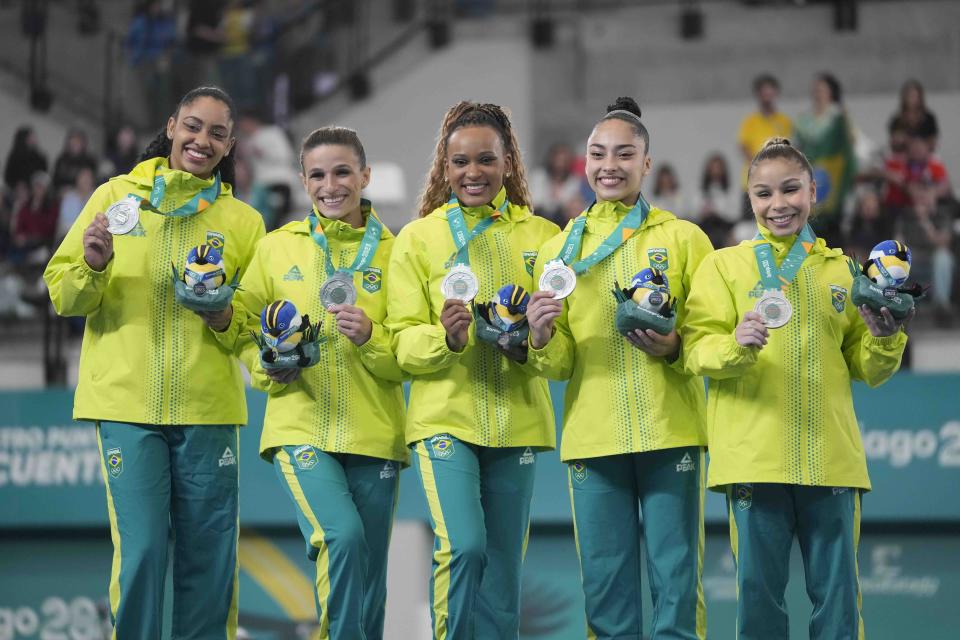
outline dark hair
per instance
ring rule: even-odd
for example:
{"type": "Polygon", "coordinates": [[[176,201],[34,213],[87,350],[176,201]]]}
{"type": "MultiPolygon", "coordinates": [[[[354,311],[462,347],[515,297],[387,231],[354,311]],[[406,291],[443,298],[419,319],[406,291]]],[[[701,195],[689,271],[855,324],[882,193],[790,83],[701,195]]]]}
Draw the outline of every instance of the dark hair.
{"type": "Polygon", "coordinates": [[[11,153],[22,153],[28,149],[27,140],[34,132],[33,128],[27,124],[19,127],[14,134],[14,140],[12,146],[11,153]]]}
{"type": "Polygon", "coordinates": [[[900,113],[906,112],[906,101],[905,97],[908,90],[912,88],[918,92],[919,96],[920,107],[926,112],[925,95],[925,91],[923,86],[917,79],[909,79],[905,81],[900,90],[900,113]]]}
{"type": "MultiPolygon", "coordinates": [[[[210,86],[203,86],[194,89],[185,94],[178,104],[171,117],[176,120],[182,108],[191,104],[201,97],[209,97],[219,101],[227,106],[232,121],[237,111],[235,105],[231,97],[224,91],[218,87],[210,86]]],[[[144,151],[139,157],[138,162],[157,157],[168,157],[172,149],[172,142],[167,136],[165,122],[153,140],[149,143],[144,151]]],[[[214,169],[214,173],[219,172],[222,181],[232,185],[234,181],[234,157],[231,153],[221,159],[214,169]]]]}
{"type": "Polygon", "coordinates": [[[657,196],[661,195],[661,181],[663,177],[668,175],[672,178],[675,188],[679,188],[677,175],[672,165],[665,163],[659,166],[656,172],[654,182],[653,195],[657,196]]]}
{"type": "Polygon", "coordinates": [[[709,167],[715,160],[719,160],[723,168],[723,173],[719,180],[722,188],[725,192],[729,190],[729,171],[726,159],[720,152],[714,152],[705,160],[701,182],[701,192],[705,193],[710,185],[711,179],[709,173],[709,167]]]}
{"type": "Polygon", "coordinates": [[[764,145],[754,157],[750,164],[748,171],[748,182],[755,167],[762,162],[775,159],[785,159],[794,162],[805,170],[812,182],[813,179],[813,171],[812,166],[807,158],[804,154],[791,144],[789,139],[781,137],[774,137],[767,140],[764,145]]]}
{"type": "Polygon", "coordinates": [[[826,72],[821,72],[816,75],[817,79],[823,82],[828,86],[831,102],[838,105],[842,104],[842,88],[837,78],[833,74],[826,72]]]}
{"type": "Polygon", "coordinates": [[[444,116],[435,149],[433,162],[420,196],[419,217],[425,217],[434,209],[447,202],[450,190],[444,176],[444,168],[449,138],[458,129],[473,126],[482,126],[491,128],[498,134],[504,147],[505,153],[513,159],[513,172],[504,178],[504,184],[509,202],[522,206],[530,206],[531,200],[524,167],[522,162],[519,144],[515,136],[507,113],[496,104],[461,101],[449,109],[444,116]]]}
{"type": "Polygon", "coordinates": [[[341,145],[351,147],[358,157],[361,169],[367,168],[364,148],[355,130],[343,127],[330,126],[316,129],[306,136],[302,142],[299,156],[301,173],[304,169],[304,157],[306,153],[315,148],[324,145],[341,145]]]}
{"type": "Polygon", "coordinates": [[[641,119],[641,109],[635,100],[630,97],[618,97],[613,104],[607,106],[606,115],[597,123],[599,124],[607,120],[617,119],[627,123],[632,127],[635,135],[641,138],[644,142],[645,152],[649,153],[650,147],[649,134],[641,119]]]}
{"type": "Polygon", "coordinates": [[[768,73],[764,73],[755,77],[752,83],[753,92],[756,93],[764,86],[771,86],[778,91],[780,90],[780,85],[776,77],[768,73]]]}

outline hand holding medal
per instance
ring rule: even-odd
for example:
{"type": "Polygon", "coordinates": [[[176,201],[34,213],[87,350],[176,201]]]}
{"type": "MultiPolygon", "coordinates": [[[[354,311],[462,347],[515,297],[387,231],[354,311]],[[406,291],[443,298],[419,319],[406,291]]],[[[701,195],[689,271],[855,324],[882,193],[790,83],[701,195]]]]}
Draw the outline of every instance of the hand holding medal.
{"type": "Polygon", "coordinates": [[[105,268],[113,254],[113,237],[109,230],[109,222],[104,214],[98,213],[83,234],[83,253],[86,264],[94,271],[102,272],[105,268]]]}
{"type": "Polygon", "coordinates": [[[361,308],[348,304],[338,304],[327,307],[327,311],[334,315],[338,331],[345,336],[356,346],[361,346],[369,340],[372,334],[372,322],[361,308]]]}
{"type": "Polygon", "coordinates": [[[762,316],[755,311],[746,312],[742,320],[735,330],[734,334],[736,341],[740,346],[761,349],[766,345],[769,337],[769,332],[762,316]]]}
{"type": "Polygon", "coordinates": [[[441,312],[440,321],[446,332],[446,340],[448,348],[455,352],[461,352],[469,341],[469,328],[472,321],[472,314],[463,301],[456,299],[446,299],[441,312]]]}

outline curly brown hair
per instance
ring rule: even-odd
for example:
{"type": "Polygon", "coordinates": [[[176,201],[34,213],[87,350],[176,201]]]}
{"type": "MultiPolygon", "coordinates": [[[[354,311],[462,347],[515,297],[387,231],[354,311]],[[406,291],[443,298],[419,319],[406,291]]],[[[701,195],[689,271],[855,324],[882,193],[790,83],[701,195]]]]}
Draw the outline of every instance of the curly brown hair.
{"type": "Polygon", "coordinates": [[[444,116],[438,136],[434,158],[419,199],[419,217],[424,217],[449,200],[451,189],[445,178],[444,166],[446,161],[448,139],[453,132],[461,128],[471,126],[486,126],[496,131],[501,140],[506,154],[512,158],[513,171],[503,179],[508,199],[511,203],[529,207],[531,200],[524,166],[522,162],[519,146],[507,114],[499,105],[461,101],[449,109],[444,116]]]}

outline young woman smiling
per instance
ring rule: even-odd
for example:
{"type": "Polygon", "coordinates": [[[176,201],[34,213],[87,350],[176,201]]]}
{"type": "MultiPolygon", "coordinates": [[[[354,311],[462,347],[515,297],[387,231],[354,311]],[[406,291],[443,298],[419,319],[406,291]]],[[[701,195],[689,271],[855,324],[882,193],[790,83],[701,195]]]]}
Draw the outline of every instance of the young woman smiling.
{"type": "Polygon", "coordinates": [[[440,288],[451,272],[472,280],[477,300],[488,301],[501,286],[515,284],[532,291],[532,267],[539,245],[558,231],[555,225],[531,214],[524,168],[509,118],[497,105],[461,102],[447,111],[441,127],[433,164],[421,197],[420,218],[406,226],[398,236],[391,260],[388,320],[399,365],[413,376],[405,435],[424,488],[436,537],[430,593],[434,638],[516,638],[518,634],[521,566],[527,537],[537,451],[554,447],[554,419],[546,381],[490,344],[478,342],[471,328],[474,316],[464,299],[445,298],[440,288]]]}
{"type": "Polygon", "coordinates": [[[282,226],[260,242],[235,299],[235,316],[219,337],[226,346],[240,352],[252,375],[253,385],[269,393],[260,446],[261,457],[272,463],[295,508],[309,557],[316,565],[315,594],[321,637],[346,640],[382,638],[386,597],[387,554],[399,484],[399,469],[408,462],[403,440],[402,373],[391,350],[389,333],[383,327],[387,304],[385,287],[390,283],[388,261],[395,239],[361,193],[372,175],[358,134],[347,128],[326,127],[314,131],[303,140],[300,153],[303,185],[314,206],[307,218],[282,226]],[[261,310],[279,300],[288,300],[313,323],[323,319],[319,360],[313,367],[263,370],[258,349],[247,333],[261,331],[261,310]],[[342,304],[327,304],[324,284],[342,276],[355,293],[342,304]]]}
{"type": "Polygon", "coordinates": [[[706,258],[695,276],[682,331],[688,370],[710,378],[707,410],[710,453],[709,487],[727,494],[731,542],[737,566],[738,602],[737,639],[786,640],[789,626],[784,601],[792,542],[797,537],[803,555],[808,594],[814,606],[810,624],[810,639],[855,640],[863,637],[857,564],[861,493],[870,489],[865,457],[851,396],[851,380],[860,379],[875,387],[897,371],[907,337],[886,308],[881,316],[848,303],[852,277],[845,256],[815,236],[808,223],[817,193],[811,164],[787,139],[773,138],[757,153],[748,170],[748,192],[758,227],[757,238],[716,252],[706,258]]]}
{"type": "Polygon", "coordinates": [[[702,570],[705,427],[703,382],[684,371],[684,348],[675,329],[664,336],[652,330],[631,330],[625,339],[616,329],[617,300],[610,294],[615,282],[628,283],[645,267],[664,272],[675,306],[677,327],[684,325],[691,274],[712,248],[705,234],[692,224],[647,203],[641,190],[651,165],[649,133],[642,122],[640,108],[632,98],[619,98],[595,126],[587,142],[586,175],[598,199],[560,234],[541,247],[536,272],[540,274],[557,258],[577,273],[575,289],[562,301],[549,290],[535,293],[527,311],[530,325],[530,365],[553,379],[567,379],[561,459],[567,464],[589,637],[639,640],[642,636],[640,510],[654,612],[650,638],[702,638],[706,634],[704,603],[700,579],[702,570]]]}
{"type": "Polygon", "coordinates": [[[247,421],[243,379],[237,363],[215,338],[198,315],[175,303],[170,264],[181,264],[191,247],[208,244],[222,253],[227,273],[244,272],[265,229],[259,213],[231,196],[235,109],[229,96],[217,88],[203,87],[189,91],[130,173],[113,178],[95,191],[51,260],[44,275],[55,308],[60,315],[86,317],[73,419],[95,422],[101,448],[114,553],[109,593],[115,638],[160,638],[169,537],[174,535],[173,636],[179,638],[234,638],[237,622],[238,426],[247,421]],[[140,202],[139,219],[106,219],[109,205],[133,195],[140,202]]]}

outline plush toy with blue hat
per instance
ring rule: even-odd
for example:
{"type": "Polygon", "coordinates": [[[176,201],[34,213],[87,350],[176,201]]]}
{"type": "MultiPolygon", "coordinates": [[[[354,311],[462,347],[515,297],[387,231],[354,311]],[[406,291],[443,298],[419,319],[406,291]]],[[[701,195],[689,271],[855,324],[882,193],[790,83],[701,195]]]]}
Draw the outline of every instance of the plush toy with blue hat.
{"type": "Polygon", "coordinates": [[[278,300],[265,306],[261,313],[261,330],[259,334],[251,331],[251,336],[260,349],[261,364],[264,369],[303,368],[315,365],[319,360],[319,344],[325,340],[320,331],[321,322],[313,326],[306,314],[302,316],[290,300],[278,300]]]}
{"type": "Polygon", "coordinates": [[[865,304],[876,313],[880,313],[882,308],[887,308],[898,321],[904,319],[915,306],[915,301],[923,296],[925,288],[918,284],[908,287],[904,286],[909,277],[912,263],[912,255],[909,248],[903,243],[893,240],[887,240],[878,244],[872,249],[866,262],[859,268],[851,259],[848,264],[854,278],[850,300],[858,307],[865,304]]]}
{"type": "Polygon", "coordinates": [[[675,327],[676,317],[674,312],[675,298],[671,298],[667,276],[663,271],[651,268],[646,268],[637,273],[632,279],[630,288],[622,288],[617,281],[612,292],[617,302],[615,324],[618,331],[625,336],[634,331],[651,329],[661,335],[668,335],[675,327]]]}
{"type": "Polygon", "coordinates": [[[231,283],[225,286],[226,274],[222,254],[210,244],[202,244],[189,249],[182,276],[178,272],[176,266],[172,265],[175,300],[183,306],[191,310],[205,312],[222,310],[229,306],[234,293],[239,287],[239,268],[235,273],[231,283]]]}
{"type": "Polygon", "coordinates": [[[530,297],[523,287],[513,284],[509,284],[500,288],[489,303],[478,303],[474,305],[475,333],[478,340],[496,345],[507,357],[519,361],[526,360],[526,343],[529,332],[526,316],[527,307],[530,297]]]}

